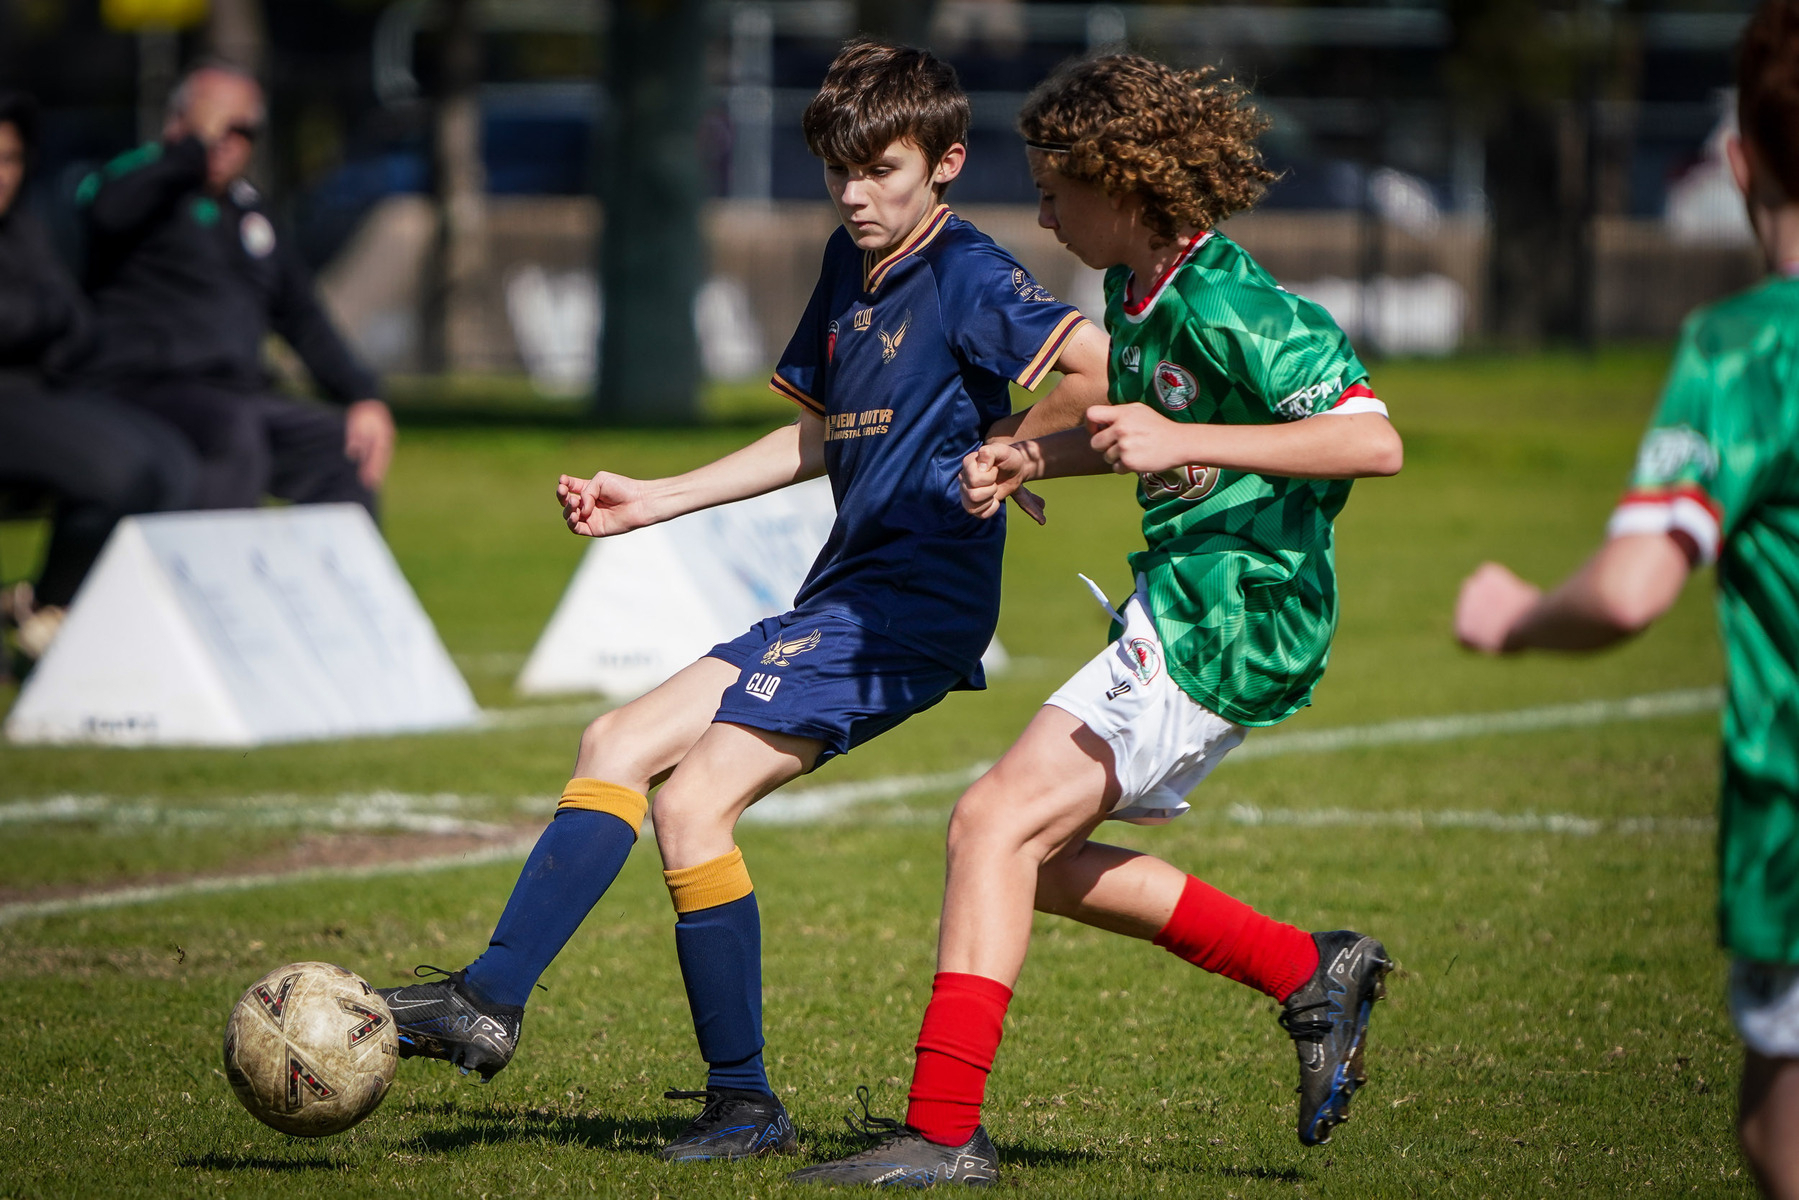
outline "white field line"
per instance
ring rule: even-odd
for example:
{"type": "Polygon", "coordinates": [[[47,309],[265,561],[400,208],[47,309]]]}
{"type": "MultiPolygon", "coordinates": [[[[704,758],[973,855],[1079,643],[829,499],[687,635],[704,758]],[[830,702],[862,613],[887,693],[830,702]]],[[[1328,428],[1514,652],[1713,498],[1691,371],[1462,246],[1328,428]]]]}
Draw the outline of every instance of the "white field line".
{"type": "MultiPolygon", "coordinates": [[[[86,820],[120,824],[200,826],[253,822],[294,827],[490,834],[504,827],[452,816],[446,810],[491,806],[491,800],[442,793],[425,796],[381,792],[338,796],[332,808],[307,810],[305,797],[257,795],[226,809],[159,809],[152,800],[119,801],[97,796],[65,796],[0,804],[0,822],[86,820]]],[[[1633,697],[1499,712],[1410,719],[1254,738],[1233,752],[1227,762],[1373,746],[1430,743],[1465,737],[1583,727],[1694,714],[1716,709],[1722,700],[1719,688],[1696,688],[1633,697]]],[[[1305,827],[1383,827],[1561,834],[1710,833],[1714,822],[1699,818],[1593,818],[1567,814],[1518,814],[1414,810],[1390,812],[1337,809],[1267,809],[1234,804],[1222,817],[1236,824],[1305,827]]],[[[59,900],[0,905],[0,924],[25,918],[318,878],[355,878],[448,868],[524,855],[530,839],[466,854],[355,867],[196,880],[154,887],[121,889],[59,900]]],[[[900,776],[798,789],[768,797],[747,812],[744,821],[789,826],[823,820],[862,804],[959,790],[976,780],[991,764],[980,763],[955,771],[900,776]]],[[[537,810],[538,799],[519,799],[520,809],[537,810]]],[[[913,815],[903,811],[890,814],[903,820],[913,815]]]]}
{"type": "Polygon", "coordinates": [[[1443,811],[1421,810],[1375,811],[1336,808],[1314,809],[1266,809],[1250,804],[1233,804],[1222,813],[1224,819],[1240,825],[1315,828],[1363,828],[1386,827],[1421,831],[1435,829],[1469,829],[1494,832],[1562,834],[1580,836],[1607,834],[1711,834],[1716,830],[1715,818],[1650,817],[1596,818],[1568,814],[1502,813],[1491,811],[1443,811]]]}
{"type": "Polygon", "coordinates": [[[527,854],[535,840],[534,836],[463,853],[373,864],[204,878],[163,885],[124,888],[58,899],[0,905],[0,925],[31,918],[147,904],[169,899],[252,890],[272,885],[304,882],[366,879],[388,875],[426,873],[516,859],[527,854]]]}
{"type": "Polygon", "coordinates": [[[1253,735],[1226,759],[1226,763],[1291,754],[1316,753],[1371,746],[1426,743],[1476,736],[1565,729],[1695,714],[1720,709],[1723,697],[1722,688],[1706,687],[1643,695],[1614,700],[1600,700],[1499,712],[1408,719],[1287,734],[1253,735]]]}
{"type": "Polygon", "coordinates": [[[397,831],[444,835],[457,834],[496,835],[506,832],[506,825],[452,815],[471,806],[470,799],[450,792],[425,795],[380,791],[333,796],[329,806],[319,807],[317,797],[274,794],[247,797],[223,807],[167,807],[148,797],[122,799],[100,795],[61,795],[35,800],[0,803],[0,827],[27,822],[91,822],[116,829],[158,827],[187,829],[237,827],[351,831],[397,831]]]}

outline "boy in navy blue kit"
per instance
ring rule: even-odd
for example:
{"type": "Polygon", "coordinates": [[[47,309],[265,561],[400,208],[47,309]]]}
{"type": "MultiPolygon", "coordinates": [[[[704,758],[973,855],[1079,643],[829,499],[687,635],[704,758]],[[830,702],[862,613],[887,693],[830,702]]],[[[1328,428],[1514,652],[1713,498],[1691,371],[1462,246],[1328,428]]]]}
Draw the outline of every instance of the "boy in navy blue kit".
{"type": "Polygon", "coordinates": [[[530,989],[623,867],[656,786],[655,828],[677,917],[676,946],[707,1078],[704,1091],[668,1093],[705,1102],[700,1116],[661,1153],[672,1161],[733,1159],[794,1149],[794,1128],[768,1082],[762,1061],[760,923],[752,883],[732,834],[739,816],[765,794],[939,702],[951,690],[984,688],[980,660],[997,624],[1004,523],[973,518],[959,502],[961,458],[990,437],[1026,437],[1070,427],[1105,396],[1107,339],[1075,310],[1054,300],[1004,250],[948,210],[941,197],[964,163],[969,106],[951,68],[921,50],[857,41],[836,58],[802,122],[843,225],[828,241],[816,289],[770,385],[801,408],[797,422],[686,475],[645,482],[602,471],[588,480],[563,476],[558,489],[572,531],[605,537],[826,474],[831,478],[838,519],[789,612],[763,622],[587,728],[556,817],[531,854],[484,955],[445,979],[384,991],[402,1035],[402,1055],[442,1058],[489,1078],[512,1058],[530,989]],[[1010,383],[1034,389],[1054,369],[1065,376],[1044,401],[1010,416],[1010,383]]]}

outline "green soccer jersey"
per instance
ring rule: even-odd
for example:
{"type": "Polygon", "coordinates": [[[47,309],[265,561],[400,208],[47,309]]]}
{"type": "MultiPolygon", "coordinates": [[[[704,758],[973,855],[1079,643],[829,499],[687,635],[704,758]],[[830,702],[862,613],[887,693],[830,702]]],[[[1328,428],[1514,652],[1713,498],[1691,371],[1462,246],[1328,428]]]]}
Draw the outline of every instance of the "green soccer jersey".
{"type": "MultiPolygon", "coordinates": [[[[1332,521],[1348,497],[1350,482],[1304,480],[1194,466],[1141,478],[1138,492],[1147,549],[1130,557],[1165,649],[1170,675],[1192,699],[1227,719],[1245,725],[1273,725],[1306,704],[1327,663],[1337,616],[1332,521]]],[[[1110,394],[1113,404],[1144,402],[1174,421],[1215,424],[1274,424],[1331,412],[1386,411],[1366,385],[1366,370],[1333,320],[1320,306],[1284,290],[1240,247],[1216,232],[1202,235],[1143,296],[1127,299],[1128,269],[1115,267],[1106,277],[1110,394]]]]}
{"type": "Polygon", "coordinates": [[[1763,962],[1799,964],[1799,462],[1799,279],[1776,279],[1693,314],[1685,325],[1659,411],[1642,442],[1629,489],[1610,522],[1610,534],[1668,533],[1684,544],[1695,562],[1717,562],[1719,614],[1729,674],[1725,712],[1719,853],[1721,941],[1736,954],[1763,962]]]}

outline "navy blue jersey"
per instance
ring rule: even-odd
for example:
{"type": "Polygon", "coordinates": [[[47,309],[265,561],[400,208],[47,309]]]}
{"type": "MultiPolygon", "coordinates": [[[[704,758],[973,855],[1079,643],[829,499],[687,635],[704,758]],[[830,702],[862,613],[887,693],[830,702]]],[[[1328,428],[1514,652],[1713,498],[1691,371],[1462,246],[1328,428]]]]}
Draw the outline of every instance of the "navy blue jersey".
{"type": "Polygon", "coordinates": [[[930,656],[978,683],[979,662],[998,621],[1004,517],[980,520],[962,510],[957,480],[962,458],[978,446],[990,425],[1010,412],[1010,381],[1031,389],[1040,383],[1084,318],[1044,290],[1006,251],[941,205],[905,242],[882,259],[858,249],[842,227],[829,239],[815,290],[770,386],[826,422],[825,460],[837,507],[836,525],[795,599],[795,612],[830,612],[930,656]]]}

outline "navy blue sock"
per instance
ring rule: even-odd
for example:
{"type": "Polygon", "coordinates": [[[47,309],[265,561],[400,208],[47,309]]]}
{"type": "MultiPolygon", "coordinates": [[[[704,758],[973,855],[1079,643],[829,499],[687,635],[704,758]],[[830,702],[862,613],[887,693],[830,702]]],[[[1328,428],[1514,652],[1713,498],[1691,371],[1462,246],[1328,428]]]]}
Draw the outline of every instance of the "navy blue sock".
{"type": "Polygon", "coordinates": [[[537,980],[617,877],[637,837],[629,823],[608,813],[576,808],[562,808],[535,844],[492,935],[487,951],[467,967],[466,982],[480,995],[495,1004],[524,1006],[537,980]]]}
{"type": "Polygon", "coordinates": [[[677,952],[702,1058],[709,1064],[707,1087],[736,1089],[772,1094],[763,1064],[762,1003],[759,909],[753,892],[729,903],[679,914],[675,931],[677,952]]]}

